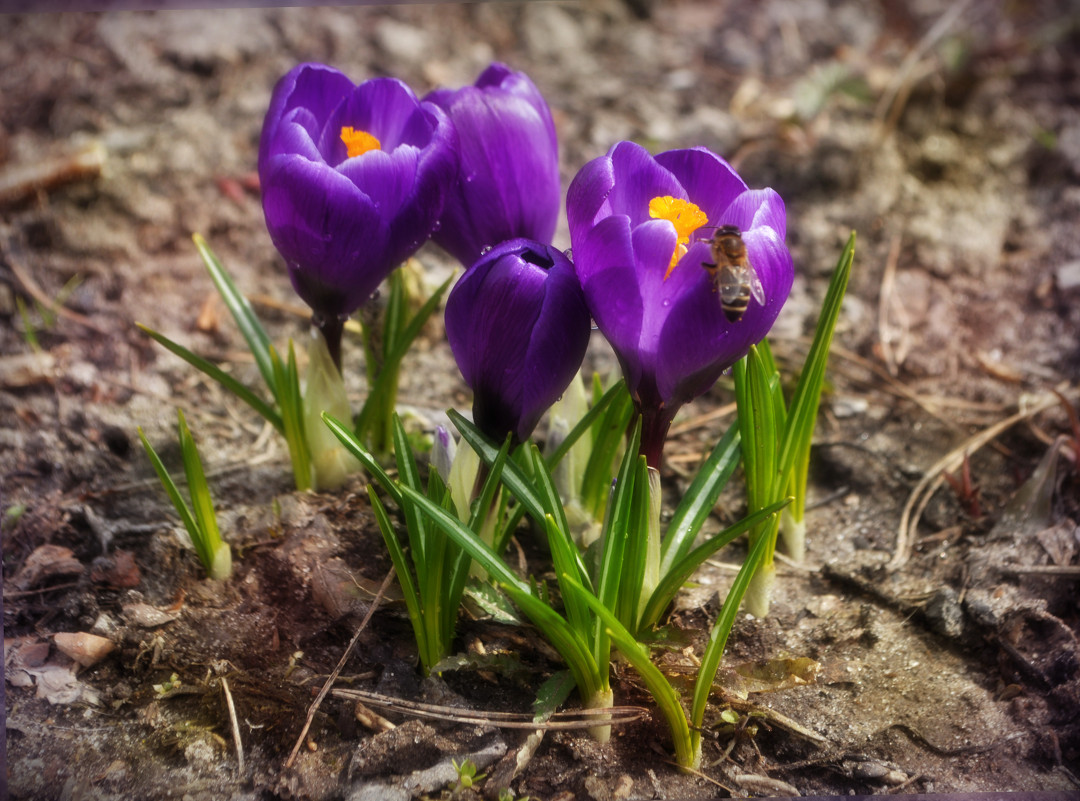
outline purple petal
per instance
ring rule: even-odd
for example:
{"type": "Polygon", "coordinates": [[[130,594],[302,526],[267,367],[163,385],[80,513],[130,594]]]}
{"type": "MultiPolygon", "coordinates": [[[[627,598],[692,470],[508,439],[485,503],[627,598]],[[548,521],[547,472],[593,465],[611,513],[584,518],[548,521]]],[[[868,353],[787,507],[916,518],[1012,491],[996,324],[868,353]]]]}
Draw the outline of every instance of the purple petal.
{"type": "Polygon", "coordinates": [[[721,374],[767,334],[789,294],[793,279],[793,268],[790,254],[772,229],[760,228],[744,234],[750,262],[761,281],[766,300],[764,307],[752,299],[741,319],[736,322],[729,321],[722,310],[718,293],[714,290],[704,269],[674,304],[661,333],[656,372],[658,390],[662,397],[683,403],[704,392],[721,374]]]}
{"type": "MultiPolygon", "coordinates": [[[[261,172],[265,160],[271,155],[268,151],[277,134],[278,125],[291,111],[302,108],[307,110],[313,120],[326,120],[332,112],[356,87],[342,72],[324,65],[315,63],[305,63],[297,66],[279,80],[273,92],[260,139],[259,168],[261,172]]],[[[318,136],[315,131],[309,128],[309,133],[317,142],[318,136]]]]}
{"type": "Polygon", "coordinates": [[[307,109],[294,109],[283,117],[272,140],[267,143],[264,154],[265,158],[260,161],[260,171],[264,168],[266,161],[276,155],[287,154],[299,155],[311,161],[324,163],[325,159],[317,146],[320,125],[307,109]]]}
{"type": "Polygon", "coordinates": [[[468,267],[485,249],[513,237],[549,243],[555,229],[561,200],[556,134],[550,112],[540,93],[524,74],[513,72],[496,63],[483,73],[475,86],[433,92],[425,98],[447,111],[459,138],[459,177],[448,197],[435,240],[468,267]]]}
{"type": "Polygon", "coordinates": [[[743,232],[761,226],[772,228],[783,241],[786,234],[786,214],[783,201],[773,189],[748,190],[736,197],[721,216],[722,220],[719,224],[737,225],[743,232]]]}
{"type": "Polygon", "coordinates": [[[574,247],[578,247],[578,243],[599,220],[611,214],[608,198],[615,184],[615,177],[613,165],[609,157],[603,156],[588,162],[576,175],[569,186],[566,204],[571,240],[574,247]]]}
{"type": "Polygon", "coordinates": [[[403,205],[411,199],[415,189],[419,151],[414,147],[402,146],[392,152],[372,151],[345,161],[336,170],[368,195],[381,215],[389,220],[397,215],[403,205]]]}
{"type": "Polygon", "coordinates": [[[608,199],[612,213],[626,215],[634,226],[651,219],[648,205],[653,198],[664,196],[671,196],[687,200],[687,194],[671,172],[659,165],[649,152],[639,145],[629,142],[620,142],[611,149],[610,156],[618,191],[611,193],[608,199]]]}
{"type": "Polygon", "coordinates": [[[369,133],[378,139],[383,152],[391,152],[401,145],[426,146],[431,139],[431,127],[420,106],[420,102],[410,88],[399,80],[391,78],[378,78],[361,83],[327,119],[319,145],[328,162],[336,166],[347,159],[347,149],[341,138],[341,129],[346,126],[369,133]]]}
{"type": "Polygon", "coordinates": [[[687,198],[697,205],[708,217],[708,225],[721,225],[726,223],[717,220],[736,198],[747,190],[746,185],[726,161],[704,148],[694,148],[683,150],[670,151],[657,155],[656,161],[670,171],[684,188],[687,198]]]}
{"type": "Polygon", "coordinates": [[[579,284],[569,265],[563,262],[549,270],[542,306],[534,327],[528,350],[524,357],[521,393],[521,421],[518,428],[519,439],[527,439],[542,415],[562,394],[579,369],[588,346],[590,316],[579,284]]]}
{"type": "Polygon", "coordinates": [[[267,164],[268,180],[263,190],[263,203],[271,238],[289,265],[294,286],[307,303],[324,314],[349,314],[368,297],[396,264],[384,262],[389,229],[368,197],[346,178],[324,165],[311,162],[299,157],[277,156],[267,164]]]}

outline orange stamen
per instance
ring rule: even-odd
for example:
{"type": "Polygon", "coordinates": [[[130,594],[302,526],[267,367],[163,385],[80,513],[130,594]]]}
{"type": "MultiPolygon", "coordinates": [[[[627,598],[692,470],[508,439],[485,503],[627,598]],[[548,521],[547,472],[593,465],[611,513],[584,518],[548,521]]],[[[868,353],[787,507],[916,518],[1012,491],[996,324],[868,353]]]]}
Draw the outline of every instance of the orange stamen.
{"type": "Polygon", "coordinates": [[[674,226],[677,236],[677,240],[664,280],[668,278],[679,261],[686,253],[691,234],[708,222],[707,215],[692,202],[669,196],[659,196],[652,199],[648,205],[651,218],[668,220],[674,226]]]}
{"type": "Polygon", "coordinates": [[[373,150],[381,150],[381,143],[376,137],[362,130],[356,130],[348,125],[341,128],[340,136],[347,148],[348,157],[352,158],[373,150]]]}

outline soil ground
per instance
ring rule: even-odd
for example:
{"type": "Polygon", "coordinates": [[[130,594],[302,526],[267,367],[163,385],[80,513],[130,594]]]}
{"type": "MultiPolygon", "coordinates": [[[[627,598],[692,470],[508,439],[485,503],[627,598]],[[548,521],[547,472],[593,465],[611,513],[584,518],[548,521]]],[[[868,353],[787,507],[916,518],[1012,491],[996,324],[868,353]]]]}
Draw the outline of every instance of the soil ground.
{"type": "MultiPolygon", "coordinates": [[[[518,797],[595,799],[999,791],[1077,791],[1080,768],[1080,489],[1076,434],[1053,386],[1077,403],[1080,344],[1080,22],[1075,3],[785,1],[753,4],[595,0],[578,4],[537,2],[0,16],[0,423],[8,787],[13,799],[311,799],[437,797],[455,782],[450,759],[471,758],[492,776],[479,786],[491,798],[507,785],[518,797]],[[204,234],[281,345],[307,328],[266,231],[252,175],[262,119],[274,81],[300,60],[327,61],[356,79],[395,74],[418,90],[468,83],[494,58],[526,71],[546,95],[557,118],[564,178],[622,138],[659,150],[703,144],[730,158],[751,186],[773,186],[785,199],[798,280],[771,340],[787,374],[800,363],[827,278],[851,229],[859,233],[855,271],[837,339],[814,452],[807,563],[782,566],[772,614],[763,620],[740,614],[724,666],[805,657],[822,665],[813,683],[750,695],[738,733],[715,728],[702,776],[679,773],[657,715],[619,728],[606,746],[574,733],[548,733],[516,777],[510,769],[525,740],[515,732],[394,717],[398,728],[377,734],[356,722],[352,701],[325,700],[294,767],[284,768],[314,693],[335,666],[389,566],[359,480],[337,494],[294,494],[283,444],[246,408],[147,339],[132,323],[142,320],[255,385],[258,375],[195,253],[190,234],[204,234]],[[175,407],[184,408],[205,457],[236,571],[227,583],[203,579],[134,432],[140,425],[176,470],[175,407]],[[945,455],[968,452],[968,484],[957,460],[947,466],[959,489],[939,480],[909,538],[897,534],[907,500],[945,455]],[[115,649],[86,669],[59,650],[60,633],[98,633],[115,649]],[[245,756],[239,770],[224,685],[233,697],[245,756]],[[34,309],[65,299],[55,321],[34,309]]],[[[403,606],[389,602],[375,613],[337,685],[483,710],[527,711],[536,687],[559,664],[528,630],[468,618],[461,623],[461,650],[514,656],[515,670],[455,671],[421,682],[403,606]]],[[[470,402],[437,324],[430,327],[405,365],[400,402],[426,427],[470,402]]],[[[730,384],[724,381],[679,417],[663,480],[673,498],[729,421],[730,384]]],[[[673,674],[696,652],[741,554],[734,548],[697,575],[671,615],[689,650],[665,659],[673,674]]],[[[630,669],[616,666],[616,700],[652,706],[630,669]]],[[[363,397],[361,349],[348,340],[345,361],[354,402],[363,397]]],[[[432,245],[418,254],[433,287],[454,265],[432,245]]],[[[742,511],[736,481],[709,525],[720,527],[742,511]]],[[[614,360],[598,338],[587,364],[607,370],[614,360]]],[[[528,548],[529,570],[543,572],[542,557],[528,548]]]]}

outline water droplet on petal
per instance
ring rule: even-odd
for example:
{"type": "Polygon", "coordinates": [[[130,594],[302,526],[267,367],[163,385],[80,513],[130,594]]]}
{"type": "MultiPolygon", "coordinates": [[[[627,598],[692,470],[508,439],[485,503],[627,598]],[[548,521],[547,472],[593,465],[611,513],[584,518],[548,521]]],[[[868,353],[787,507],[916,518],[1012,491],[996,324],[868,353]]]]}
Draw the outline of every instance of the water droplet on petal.
{"type": "Polygon", "coordinates": [[[493,246],[488,245],[481,247],[480,253],[481,257],[485,255],[493,249],[493,246]]]}

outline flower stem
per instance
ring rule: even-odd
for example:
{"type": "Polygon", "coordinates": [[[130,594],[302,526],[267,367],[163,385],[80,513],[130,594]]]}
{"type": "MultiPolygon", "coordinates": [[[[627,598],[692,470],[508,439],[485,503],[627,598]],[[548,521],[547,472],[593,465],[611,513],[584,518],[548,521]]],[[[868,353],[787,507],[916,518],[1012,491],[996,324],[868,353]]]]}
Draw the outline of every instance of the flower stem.
{"type": "Polygon", "coordinates": [[[645,407],[635,402],[642,421],[641,436],[639,453],[645,456],[648,466],[657,470],[661,467],[664,443],[669,429],[677,408],[662,405],[645,407]]]}
{"type": "Polygon", "coordinates": [[[327,349],[335,366],[340,374],[341,371],[341,346],[344,327],[345,317],[336,316],[326,317],[317,313],[312,315],[312,325],[322,333],[325,340],[327,349]]]}

